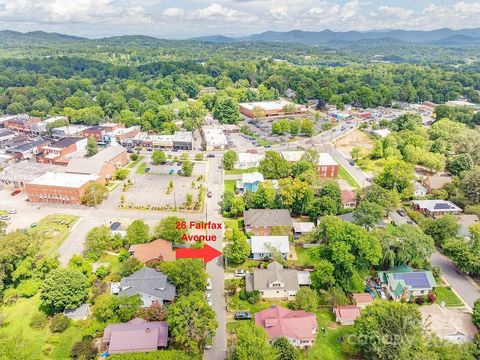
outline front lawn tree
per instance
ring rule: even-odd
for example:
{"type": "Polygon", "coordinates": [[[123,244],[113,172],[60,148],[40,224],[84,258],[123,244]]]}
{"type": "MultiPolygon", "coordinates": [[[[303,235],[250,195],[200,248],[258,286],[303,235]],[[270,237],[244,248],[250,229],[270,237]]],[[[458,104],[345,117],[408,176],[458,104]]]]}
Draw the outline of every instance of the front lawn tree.
{"type": "Polygon", "coordinates": [[[137,219],[132,222],[127,229],[125,239],[129,244],[134,245],[132,244],[146,243],[150,242],[151,239],[149,226],[143,220],[137,219]]]}
{"type": "Polygon", "coordinates": [[[98,258],[101,254],[101,252],[108,249],[111,243],[112,237],[112,233],[109,227],[104,225],[97,227],[93,228],[87,233],[85,243],[85,250],[87,254],[98,258]]]}
{"type": "Polygon", "coordinates": [[[97,141],[96,140],[94,137],[89,137],[87,141],[86,152],[87,150],[87,157],[91,157],[96,154],[97,154],[99,150],[97,141]]]}
{"type": "Polygon", "coordinates": [[[315,290],[307,287],[301,287],[299,291],[296,292],[295,300],[292,304],[295,310],[303,310],[309,312],[315,312],[318,308],[318,296],[315,290]]]}
{"type": "Polygon", "coordinates": [[[255,326],[253,323],[242,323],[238,329],[234,347],[233,359],[238,360],[269,360],[276,359],[276,351],[270,346],[266,332],[263,328],[255,326]]]}
{"type": "Polygon", "coordinates": [[[168,216],[160,221],[159,224],[155,227],[154,234],[155,237],[167,240],[172,242],[178,244],[182,243],[182,236],[188,232],[186,220],[182,218],[175,216],[168,216]],[[185,228],[183,228],[183,224],[185,224],[185,228]]]}
{"type": "Polygon", "coordinates": [[[299,350],[294,347],[289,341],[288,339],[282,336],[278,338],[273,342],[272,347],[277,351],[276,360],[296,360],[300,359],[300,357],[299,350]]]}
{"type": "Polygon", "coordinates": [[[87,297],[89,287],[87,278],[81,271],[70,268],[58,268],[51,271],[44,280],[41,286],[40,298],[43,306],[50,312],[55,313],[60,312],[66,309],[74,309],[83,303],[87,297]]]}
{"type": "Polygon", "coordinates": [[[225,170],[232,170],[234,167],[235,163],[238,159],[238,157],[237,152],[236,152],[233,150],[228,150],[224,153],[223,160],[223,165],[225,170]]]}
{"type": "Polygon", "coordinates": [[[167,322],[168,323],[170,335],[174,338],[176,344],[186,351],[197,354],[202,353],[210,337],[214,334],[218,324],[215,318],[216,315],[212,308],[206,303],[203,291],[196,291],[187,295],[179,296],[173,304],[169,306],[167,322]]]}
{"type": "Polygon", "coordinates": [[[353,212],[353,218],[355,223],[368,229],[373,228],[378,221],[382,219],[384,213],[384,209],[378,204],[367,201],[362,201],[359,205],[353,212]]]}
{"type": "Polygon", "coordinates": [[[227,234],[227,239],[229,242],[224,250],[224,254],[227,259],[229,263],[236,265],[241,264],[247,259],[250,253],[250,248],[247,239],[246,235],[242,231],[237,229],[233,229],[230,233],[227,234]]]}
{"type": "Polygon", "coordinates": [[[180,295],[186,295],[196,291],[205,291],[207,276],[204,269],[204,265],[202,261],[198,259],[177,259],[176,261],[170,262],[161,262],[158,266],[159,270],[168,276],[169,281],[177,287],[177,293],[180,295]]]}

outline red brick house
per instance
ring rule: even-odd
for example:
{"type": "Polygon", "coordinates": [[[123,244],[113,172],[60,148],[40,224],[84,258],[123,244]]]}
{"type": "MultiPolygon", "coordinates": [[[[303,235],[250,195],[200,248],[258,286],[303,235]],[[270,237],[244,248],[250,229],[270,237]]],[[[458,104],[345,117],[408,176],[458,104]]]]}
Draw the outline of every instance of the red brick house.
{"type": "Polygon", "coordinates": [[[338,177],[340,167],[336,160],[328,153],[320,153],[319,156],[317,168],[318,175],[323,178],[334,178],[338,177]]]}
{"type": "Polygon", "coordinates": [[[40,123],[41,119],[37,117],[30,117],[29,115],[23,114],[15,117],[11,119],[6,120],[4,123],[4,127],[9,129],[12,130],[25,133],[30,133],[31,131],[31,125],[36,123],[40,123]]]}
{"type": "Polygon", "coordinates": [[[67,165],[69,161],[69,155],[81,150],[84,150],[86,146],[87,140],[86,138],[74,137],[68,137],[62,139],[47,146],[43,147],[42,153],[36,156],[37,162],[54,164],[61,165],[67,165]]]}

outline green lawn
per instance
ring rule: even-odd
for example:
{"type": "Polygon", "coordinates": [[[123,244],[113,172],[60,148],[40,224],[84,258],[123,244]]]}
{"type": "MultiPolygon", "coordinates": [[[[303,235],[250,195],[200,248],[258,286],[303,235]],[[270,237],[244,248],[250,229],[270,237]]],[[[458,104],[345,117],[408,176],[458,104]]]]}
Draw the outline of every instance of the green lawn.
{"type": "Polygon", "coordinates": [[[118,259],[118,256],[112,255],[106,253],[102,253],[101,257],[96,261],[99,263],[106,263],[110,264],[111,273],[117,273],[119,270],[119,265],[120,263],[118,259]]]}
{"type": "Polygon", "coordinates": [[[245,173],[250,173],[258,171],[258,167],[254,167],[254,168],[243,169],[239,169],[225,170],[225,174],[228,175],[237,175],[245,173]]]}
{"type": "Polygon", "coordinates": [[[298,266],[306,266],[311,265],[313,264],[312,260],[310,256],[310,252],[311,248],[305,248],[298,246],[295,249],[297,256],[297,260],[292,262],[294,263],[298,266]]]}
{"type": "Polygon", "coordinates": [[[286,307],[288,303],[288,301],[264,299],[259,300],[256,304],[250,304],[248,301],[240,299],[238,293],[234,296],[227,296],[227,306],[230,311],[244,310],[249,311],[253,314],[262,310],[266,309],[275,304],[286,307]]]}
{"type": "Polygon", "coordinates": [[[0,215],[7,215],[7,210],[0,210],[0,215]]]}
{"type": "Polygon", "coordinates": [[[177,109],[180,110],[186,108],[188,104],[188,101],[178,101],[176,102],[175,102],[170,105],[173,109],[177,109]]]}
{"type": "Polygon", "coordinates": [[[147,168],[147,164],[144,162],[142,163],[137,167],[136,172],[138,174],[145,174],[145,169],[147,168]]]}
{"type": "Polygon", "coordinates": [[[43,254],[50,255],[55,252],[66,239],[68,236],[72,227],[79,218],[78,216],[54,214],[56,215],[49,215],[39,221],[36,227],[30,228],[27,230],[29,234],[39,238],[41,242],[41,251],[43,254]]]}
{"type": "Polygon", "coordinates": [[[224,222],[226,229],[238,229],[236,230],[243,228],[243,220],[241,219],[225,219],[224,222]]]}
{"type": "Polygon", "coordinates": [[[224,183],[224,191],[226,192],[228,191],[235,192],[236,180],[225,180],[224,183]]]}
{"type": "Polygon", "coordinates": [[[116,188],[123,182],[119,181],[112,181],[108,184],[107,188],[109,192],[111,192],[116,188]]]}
{"type": "Polygon", "coordinates": [[[438,287],[434,290],[437,296],[435,303],[439,304],[443,301],[444,302],[446,307],[460,307],[464,306],[462,302],[456,295],[452,290],[446,287],[438,287]]]}
{"type": "Polygon", "coordinates": [[[29,326],[32,315],[36,313],[40,305],[40,299],[38,294],[30,299],[19,299],[12,305],[6,305],[2,307],[2,311],[4,318],[4,324],[0,329],[0,358],[5,359],[54,359],[63,360],[69,358],[70,350],[74,342],[81,340],[82,329],[80,324],[73,324],[64,332],[60,334],[53,334],[48,330],[48,326],[43,329],[33,329],[29,326]]]}
{"type": "Polygon", "coordinates": [[[340,178],[341,178],[347,182],[350,186],[355,188],[359,187],[359,185],[355,180],[344,168],[340,166],[339,173],[340,178]]]}
{"type": "Polygon", "coordinates": [[[139,155],[138,159],[129,163],[127,166],[126,164],[126,168],[131,169],[133,169],[139,162],[143,160],[145,156],[139,155]]]}
{"type": "Polygon", "coordinates": [[[317,320],[319,329],[316,340],[312,348],[306,351],[305,354],[307,359],[338,360],[348,358],[348,354],[351,350],[347,340],[349,334],[352,333],[353,327],[351,326],[340,326],[335,323],[332,311],[329,309],[322,309],[317,312],[317,320]],[[323,336],[322,327],[325,327],[326,331],[326,336],[323,336]],[[343,337],[344,341],[339,343],[338,339],[339,337],[343,337]]]}
{"type": "Polygon", "coordinates": [[[378,174],[382,172],[384,167],[385,161],[385,159],[378,159],[374,160],[370,159],[368,157],[356,161],[357,166],[359,166],[363,171],[372,172],[375,174],[378,174]]]}

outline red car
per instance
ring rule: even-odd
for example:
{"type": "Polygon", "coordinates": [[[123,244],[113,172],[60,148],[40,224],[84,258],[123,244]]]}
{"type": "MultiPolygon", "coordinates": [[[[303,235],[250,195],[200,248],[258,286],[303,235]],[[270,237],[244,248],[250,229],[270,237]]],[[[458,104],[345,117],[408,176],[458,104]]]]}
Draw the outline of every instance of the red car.
{"type": "Polygon", "coordinates": [[[209,198],[212,198],[212,193],[210,190],[207,194],[208,199],[209,198]]]}
{"type": "Polygon", "coordinates": [[[20,189],[15,189],[11,194],[11,196],[14,196],[20,193],[21,193],[22,190],[20,189]]]}

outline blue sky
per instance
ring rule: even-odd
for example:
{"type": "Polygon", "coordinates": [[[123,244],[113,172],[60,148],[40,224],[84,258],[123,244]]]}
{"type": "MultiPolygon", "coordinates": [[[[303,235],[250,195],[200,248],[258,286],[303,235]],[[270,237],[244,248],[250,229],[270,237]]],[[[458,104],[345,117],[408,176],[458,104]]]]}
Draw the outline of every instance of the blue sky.
{"type": "Polygon", "coordinates": [[[198,0],[188,1],[180,0],[0,0],[0,28],[22,31],[42,30],[59,32],[95,38],[114,35],[129,34],[142,34],[165,38],[185,38],[203,35],[219,34],[230,35],[245,35],[269,30],[284,31],[295,29],[318,31],[329,29],[336,31],[384,29],[417,29],[426,30],[447,27],[456,29],[463,28],[480,27],[480,1],[467,1],[445,0],[441,1],[409,0],[388,0],[384,1],[358,0],[337,1],[333,0],[218,0],[214,1],[198,0]]]}

